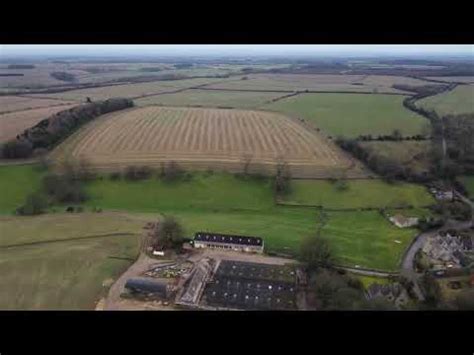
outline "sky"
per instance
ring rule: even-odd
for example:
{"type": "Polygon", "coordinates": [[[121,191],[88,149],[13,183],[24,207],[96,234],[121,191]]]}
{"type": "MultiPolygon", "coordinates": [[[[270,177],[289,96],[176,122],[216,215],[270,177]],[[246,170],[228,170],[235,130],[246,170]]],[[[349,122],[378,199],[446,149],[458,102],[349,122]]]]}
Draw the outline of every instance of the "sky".
{"type": "Polygon", "coordinates": [[[94,56],[121,56],[125,55],[146,56],[201,56],[205,55],[226,56],[237,56],[280,55],[290,56],[295,55],[329,56],[334,55],[361,56],[388,55],[392,56],[405,55],[417,56],[422,55],[465,55],[474,56],[474,45],[0,45],[0,57],[37,55],[58,56],[83,56],[87,55],[94,56]]]}

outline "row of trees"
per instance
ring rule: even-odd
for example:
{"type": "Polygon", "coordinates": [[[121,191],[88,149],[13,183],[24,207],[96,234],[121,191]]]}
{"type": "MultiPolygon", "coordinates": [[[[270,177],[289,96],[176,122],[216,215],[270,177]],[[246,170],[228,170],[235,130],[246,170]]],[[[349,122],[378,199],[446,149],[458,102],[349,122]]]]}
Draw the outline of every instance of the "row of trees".
{"type": "Polygon", "coordinates": [[[63,140],[84,124],[102,114],[127,108],[133,106],[133,100],[116,98],[113,99],[80,105],[67,110],[61,111],[43,120],[34,126],[26,130],[14,140],[10,141],[3,145],[1,152],[3,158],[11,159],[26,158],[32,155],[35,150],[40,149],[50,149],[58,143],[63,140]]]}
{"type": "Polygon", "coordinates": [[[374,136],[370,134],[364,135],[359,135],[357,139],[360,141],[404,141],[406,140],[411,141],[409,140],[418,141],[425,140],[427,139],[425,135],[419,134],[411,136],[403,136],[400,130],[396,129],[389,135],[380,135],[374,136]]]}

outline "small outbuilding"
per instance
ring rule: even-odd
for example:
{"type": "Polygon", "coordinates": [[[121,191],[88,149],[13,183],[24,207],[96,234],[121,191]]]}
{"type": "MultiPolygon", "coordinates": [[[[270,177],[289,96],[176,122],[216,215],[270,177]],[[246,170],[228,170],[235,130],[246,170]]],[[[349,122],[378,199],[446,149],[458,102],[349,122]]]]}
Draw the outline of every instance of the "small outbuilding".
{"type": "Polygon", "coordinates": [[[165,283],[153,281],[145,279],[137,278],[134,278],[127,280],[124,288],[133,294],[150,295],[157,296],[161,298],[167,298],[168,294],[168,285],[165,283]]]}

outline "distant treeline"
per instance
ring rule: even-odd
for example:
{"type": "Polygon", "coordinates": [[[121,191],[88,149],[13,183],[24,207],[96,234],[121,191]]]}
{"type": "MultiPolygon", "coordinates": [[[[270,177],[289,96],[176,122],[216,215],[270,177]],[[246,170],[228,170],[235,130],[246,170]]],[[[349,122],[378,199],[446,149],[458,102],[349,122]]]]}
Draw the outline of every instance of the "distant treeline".
{"type": "Polygon", "coordinates": [[[76,81],[76,77],[73,74],[65,72],[54,72],[50,73],[50,76],[58,80],[69,82],[72,82],[76,81]]]}
{"type": "Polygon", "coordinates": [[[20,73],[0,73],[0,77],[9,77],[24,76],[24,74],[20,73]]]}
{"type": "Polygon", "coordinates": [[[34,126],[26,130],[12,141],[5,143],[1,150],[2,158],[12,159],[27,158],[31,156],[36,149],[50,149],[70,135],[82,125],[105,113],[125,109],[133,106],[133,101],[129,99],[119,98],[113,98],[113,99],[80,105],[67,110],[61,111],[41,121],[34,126]]]}
{"type": "Polygon", "coordinates": [[[25,64],[12,64],[7,66],[8,69],[34,69],[35,67],[35,65],[25,64]]]}

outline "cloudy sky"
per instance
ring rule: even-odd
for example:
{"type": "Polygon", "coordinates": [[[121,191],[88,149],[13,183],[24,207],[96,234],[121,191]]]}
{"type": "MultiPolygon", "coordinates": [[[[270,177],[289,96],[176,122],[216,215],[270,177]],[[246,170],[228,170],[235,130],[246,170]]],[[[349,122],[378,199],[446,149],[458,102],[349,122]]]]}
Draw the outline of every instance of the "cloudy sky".
{"type": "Polygon", "coordinates": [[[112,56],[117,55],[141,55],[145,56],[152,55],[235,55],[247,56],[260,55],[340,55],[355,55],[360,56],[383,55],[469,55],[474,56],[474,45],[469,45],[0,45],[0,56],[47,55],[51,56],[76,55],[112,56]]]}

